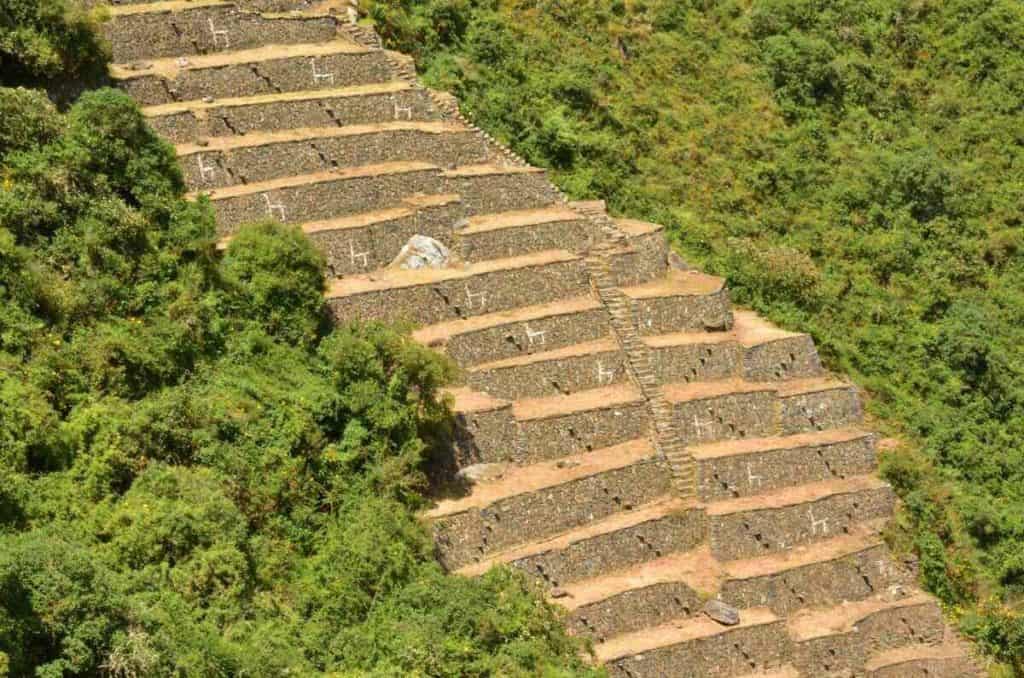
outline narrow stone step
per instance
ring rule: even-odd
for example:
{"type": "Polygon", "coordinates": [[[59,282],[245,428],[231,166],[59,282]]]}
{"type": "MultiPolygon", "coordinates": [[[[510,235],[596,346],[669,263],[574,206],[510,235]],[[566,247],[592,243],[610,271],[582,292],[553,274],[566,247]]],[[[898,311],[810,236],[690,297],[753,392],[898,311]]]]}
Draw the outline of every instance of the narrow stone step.
{"type": "Polygon", "coordinates": [[[557,250],[437,270],[415,270],[385,269],[366,275],[352,276],[333,281],[326,294],[331,313],[340,321],[351,318],[428,323],[473,316],[525,306],[532,302],[547,302],[577,296],[585,289],[585,272],[579,258],[567,252],[557,250]]]}
{"type": "Polygon", "coordinates": [[[787,550],[800,545],[823,540],[853,531],[856,524],[891,515],[895,499],[891,487],[873,476],[858,476],[843,480],[832,480],[788,488],[760,495],[711,503],[707,506],[709,537],[713,554],[722,561],[755,557],[787,550]]]}
{"type": "Polygon", "coordinates": [[[112,20],[104,24],[103,33],[110,44],[114,63],[122,63],[136,60],[220,53],[248,49],[270,44],[281,45],[323,42],[335,39],[338,33],[337,19],[329,16],[304,15],[296,13],[274,15],[243,11],[235,3],[197,0],[110,8],[112,20]]]}
{"type": "Polygon", "coordinates": [[[719,588],[722,570],[705,546],[692,551],[671,554],[596,578],[584,580],[562,587],[562,596],[554,601],[570,611],[569,624],[575,632],[587,635],[596,642],[604,642],[614,636],[658,626],[671,620],[683,619],[701,613],[704,599],[719,588]]]}
{"type": "Polygon", "coordinates": [[[393,80],[385,82],[317,90],[286,91],[234,97],[176,102],[145,107],[142,111],[153,128],[170,142],[177,144],[193,144],[223,137],[232,138],[260,132],[266,133],[301,128],[343,127],[388,122],[415,122],[438,121],[440,116],[426,92],[413,88],[406,81],[393,80]]]}
{"type": "Polygon", "coordinates": [[[725,580],[718,595],[724,601],[736,607],[767,606],[778,616],[788,616],[804,608],[835,605],[845,601],[861,600],[882,592],[894,591],[913,584],[914,578],[911,572],[893,561],[879,534],[888,518],[881,518],[853,526],[848,534],[844,534],[770,555],[723,563],[725,580]]]}
{"type": "Polygon", "coordinates": [[[657,501],[588,524],[553,538],[534,542],[504,552],[460,569],[458,573],[468,576],[478,576],[497,564],[508,564],[521,569],[550,590],[644,562],[654,560],[671,553],[691,550],[700,542],[703,532],[703,514],[691,504],[672,497],[665,497],[657,501]]]}
{"type": "Polygon", "coordinates": [[[587,294],[553,302],[444,322],[422,328],[413,333],[414,339],[426,345],[442,349],[460,365],[469,366],[560,348],[580,342],[592,341],[608,335],[611,330],[604,310],[599,301],[587,294]]]}
{"type": "Polygon", "coordinates": [[[500,478],[472,486],[467,496],[443,501],[424,515],[432,524],[442,563],[451,570],[478,561],[487,556],[526,542],[549,537],[623,511],[628,511],[659,498],[672,490],[663,463],[655,458],[653,448],[644,440],[638,440],[603,450],[527,467],[505,466],[500,478]]]}
{"type": "Polygon", "coordinates": [[[836,478],[840,479],[870,473],[876,465],[875,447],[877,435],[856,429],[833,429],[825,431],[797,434],[790,436],[733,440],[688,447],[688,452],[698,463],[700,479],[699,496],[706,501],[748,496],[786,487],[836,478]]]}
{"type": "Polygon", "coordinates": [[[844,670],[862,676],[872,655],[898,648],[917,645],[937,645],[943,642],[945,632],[941,612],[932,598],[922,593],[917,593],[904,597],[895,599],[885,594],[868,599],[805,612],[791,617],[786,624],[794,643],[793,664],[807,675],[840,675],[844,670]]]}
{"type": "Polygon", "coordinates": [[[519,426],[522,463],[531,463],[548,459],[554,459],[614,445],[647,435],[650,427],[644,400],[638,389],[628,383],[624,383],[565,395],[518,400],[513,403],[513,411],[519,426]]]}
{"type": "Polygon", "coordinates": [[[467,260],[483,260],[548,249],[557,248],[580,252],[588,250],[601,236],[592,223],[565,206],[557,204],[537,209],[514,210],[493,214],[480,215],[469,218],[456,232],[458,238],[460,255],[467,260]]]}
{"type": "Polygon", "coordinates": [[[464,176],[455,175],[429,163],[406,161],[327,171],[220,189],[209,192],[222,234],[230,233],[243,223],[269,218],[292,223],[301,223],[342,217],[378,209],[383,205],[393,205],[411,194],[458,194],[465,216],[490,211],[495,208],[529,207],[549,203],[558,196],[542,173],[526,168],[487,166],[487,170],[464,176]]]}
{"type": "Polygon", "coordinates": [[[122,88],[143,107],[214,99],[236,98],[314,90],[333,90],[343,87],[389,83],[393,81],[392,69],[383,52],[340,40],[325,43],[259,47],[252,49],[198,56],[160,59],[110,66],[110,72],[118,87],[122,88]]]}
{"type": "Polygon", "coordinates": [[[221,188],[331,170],[396,162],[417,161],[443,167],[484,162],[490,160],[490,152],[482,136],[460,124],[436,121],[418,122],[391,122],[340,127],[301,128],[210,139],[201,144],[184,144],[176,147],[188,187],[194,191],[221,188]]]}
{"type": "Polygon", "coordinates": [[[552,350],[514,357],[475,366],[467,370],[467,383],[476,388],[502,398],[515,399],[555,396],[627,382],[629,378],[628,361],[613,336],[609,336],[552,350]]]}
{"type": "Polygon", "coordinates": [[[866,675],[870,678],[978,678],[984,675],[975,665],[966,648],[959,644],[947,643],[939,645],[926,645],[920,644],[897,648],[877,653],[871,656],[865,665],[866,675]]]}
{"type": "Polygon", "coordinates": [[[663,277],[651,282],[625,288],[621,290],[631,303],[637,330],[642,335],[659,335],[685,330],[728,329],[732,326],[732,312],[728,291],[723,279],[697,272],[672,270],[663,277]]]}
{"type": "Polygon", "coordinates": [[[704,616],[674,622],[616,637],[595,647],[598,660],[606,664],[610,675],[617,678],[659,678],[680,675],[680,667],[685,667],[685,674],[705,678],[730,677],[760,673],[780,667],[787,658],[789,649],[782,621],[765,608],[741,610],[740,624],[729,627],[723,626],[704,616]]]}

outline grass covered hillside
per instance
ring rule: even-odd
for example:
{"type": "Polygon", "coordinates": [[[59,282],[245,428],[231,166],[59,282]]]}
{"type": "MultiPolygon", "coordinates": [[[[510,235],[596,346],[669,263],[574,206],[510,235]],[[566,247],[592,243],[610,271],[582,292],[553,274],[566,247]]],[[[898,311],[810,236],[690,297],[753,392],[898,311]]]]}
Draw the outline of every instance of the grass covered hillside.
{"type": "Polygon", "coordinates": [[[911,442],[886,460],[886,471],[907,504],[896,540],[919,555],[922,576],[986,650],[1024,672],[1024,158],[1024,5],[1015,0],[578,0],[367,0],[364,4],[391,46],[414,54],[428,83],[457,94],[467,113],[533,163],[551,168],[556,182],[575,198],[606,198],[614,212],[665,223],[686,257],[712,272],[727,276],[736,298],[790,327],[810,331],[833,368],[849,373],[873,394],[869,408],[911,442]]]}
{"type": "Polygon", "coordinates": [[[51,65],[65,63],[70,74],[103,51],[88,31],[74,38],[81,17],[56,0],[19,0],[0,9],[0,502],[0,676],[52,678],[74,676],[595,676],[554,611],[519,576],[502,569],[475,580],[446,576],[434,559],[432,540],[413,514],[422,505],[423,465],[448,424],[449,410],[439,392],[453,368],[395,329],[376,325],[333,328],[322,313],[323,260],[298,230],[268,223],[244,227],[223,254],[217,252],[212,211],[206,202],[187,202],[173,148],[156,138],[131,100],[111,89],[87,92],[63,114],[39,91],[5,85],[54,82],[51,65]]]}

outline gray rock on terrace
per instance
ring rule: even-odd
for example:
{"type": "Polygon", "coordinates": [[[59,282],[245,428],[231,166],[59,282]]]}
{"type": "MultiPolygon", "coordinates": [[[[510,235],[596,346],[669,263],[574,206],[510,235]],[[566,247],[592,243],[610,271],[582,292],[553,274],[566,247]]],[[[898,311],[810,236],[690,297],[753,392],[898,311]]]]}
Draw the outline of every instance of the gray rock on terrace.
{"type": "Polygon", "coordinates": [[[429,268],[434,269],[447,268],[451,260],[449,249],[435,239],[421,235],[414,235],[403,247],[396,258],[391,262],[390,267],[408,270],[413,270],[429,268]]]}
{"type": "Polygon", "coordinates": [[[709,618],[725,626],[733,626],[740,624],[740,615],[737,609],[718,600],[712,599],[705,604],[703,611],[709,618]]]}

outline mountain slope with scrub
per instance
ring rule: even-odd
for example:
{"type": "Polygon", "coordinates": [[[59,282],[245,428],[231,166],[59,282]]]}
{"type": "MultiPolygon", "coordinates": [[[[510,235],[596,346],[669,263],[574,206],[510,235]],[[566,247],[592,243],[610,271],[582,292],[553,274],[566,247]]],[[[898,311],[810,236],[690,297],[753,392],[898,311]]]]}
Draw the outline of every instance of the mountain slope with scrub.
{"type": "Polygon", "coordinates": [[[964,630],[996,657],[1024,670],[1024,615],[1019,602],[1022,588],[1024,399],[1021,352],[1024,311],[1021,212],[1024,201],[1024,8],[1010,0],[824,2],[820,0],[639,0],[562,2],[558,0],[376,0],[363,3],[390,46],[414,54],[428,83],[457,94],[466,113],[533,163],[551,169],[554,180],[574,198],[605,198],[616,213],[667,224],[681,253],[707,270],[727,276],[735,297],[792,328],[810,331],[831,366],[852,375],[873,394],[869,409],[909,442],[885,460],[887,474],[906,502],[894,541],[919,556],[922,580],[949,605],[964,630]]]}

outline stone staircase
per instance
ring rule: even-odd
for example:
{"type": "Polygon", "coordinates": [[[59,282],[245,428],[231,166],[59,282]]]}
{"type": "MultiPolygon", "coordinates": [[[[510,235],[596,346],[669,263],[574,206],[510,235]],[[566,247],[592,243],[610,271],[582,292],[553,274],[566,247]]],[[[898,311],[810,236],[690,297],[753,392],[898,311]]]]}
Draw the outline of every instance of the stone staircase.
{"type": "Polygon", "coordinates": [[[891,557],[878,535],[893,507],[893,492],[873,475],[877,438],[863,428],[859,396],[852,386],[823,372],[811,338],[774,327],[750,312],[733,310],[723,280],[671,266],[660,226],[608,217],[601,203],[570,203],[544,176],[462,118],[451,99],[417,85],[409,59],[382,49],[374,33],[332,14],[332,2],[188,0],[116,3],[106,28],[117,64],[110,70],[115,83],[137,99],[154,128],[176,146],[192,193],[209,195],[225,243],[242,223],[269,218],[300,225],[326,254],[332,277],[326,301],[335,318],[413,321],[417,340],[451,356],[464,370],[451,392],[457,417],[452,463],[477,480],[467,488],[452,489],[424,515],[436,535],[438,557],[449,570],[472,577],[499,563],[522,569],[565,609],[571,629],[594,640],[596,657],[615,676],[974,676],[979,672],[944,622],[934,601],[915,588],[913,575],[891,557]],[[414,233],[447,243],[459,262],[444,270],[410,271],[385,268],[414,233]],[[725,627],[701,613],[710,597],[739,609],[740,624],[725,627]]]}

